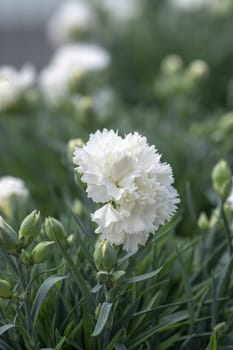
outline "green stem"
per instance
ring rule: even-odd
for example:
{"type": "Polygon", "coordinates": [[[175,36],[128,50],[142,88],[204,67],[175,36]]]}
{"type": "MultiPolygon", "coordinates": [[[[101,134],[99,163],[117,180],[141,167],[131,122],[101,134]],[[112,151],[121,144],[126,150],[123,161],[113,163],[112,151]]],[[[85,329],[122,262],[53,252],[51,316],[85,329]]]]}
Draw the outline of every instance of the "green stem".
{"type": "Polygon", "coordinates": [[[225,213],[224,208],[224,201],[221,200],[220,209],[220,210],[223,220],[225,228],[225,231],[227,242],[230,255],[232,255],[232,246],[231,237],[231,233],[228,223],[225,213]]]}

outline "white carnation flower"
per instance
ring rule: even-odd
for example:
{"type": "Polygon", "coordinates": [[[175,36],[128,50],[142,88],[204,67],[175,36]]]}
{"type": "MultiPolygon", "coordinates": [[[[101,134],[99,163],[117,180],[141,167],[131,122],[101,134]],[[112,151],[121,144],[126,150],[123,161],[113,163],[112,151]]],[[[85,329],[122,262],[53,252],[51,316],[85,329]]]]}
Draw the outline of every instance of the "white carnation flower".
{"type": "Polygon", "coordinates": [[[14,67],[8,66],[4,66],[0,67],[0,110],[5,110],[16,102],[24,92],[28,90],[35,82],[35,71],[32,65],[26,65],[18,72],[14,67]]]}
{"type": "Polygon", "coordinates": [[[0,178],[0,205],[3,206],[8,202],[11,197],[14,196],[24,200],[25,199],[29,196],[29,192],[23,180],[20,180],[22,179],[11,176],[4,176],[0,178]]]}
{"type": "Polygon", "coordinates": [[[51,64],[42,71],[39,78],[39,83],[43,94],[48,101],[55,104],[61,97],[64,97],[68,94],[71,82],[75,79],[75,77],[83,72],[92,72],[101,71],[107,68],[110,63],[110,57],[106,50],[96,45],[87,44],[83,44],[73,44],[67,45],[58,49],[53,58],[51,64]]]}
{"type": "Polygon", "coordinates": [[[92,217],[93,221],[97,223],[96,233],[101,234],[101,239],[107,239],[112,243],[119,245],[122,244],[124,249],[128,251],[136,251],[139,244],[144,245],[148,238],[150,233],[152,233],[175,213],[176,209],[176,205],[179,201],[177,192],[173,187],[173,177],[171,167],[167,164],[160,162],[160,156],[154,146],[149,146],[145,137],[140,136],[137,132],[128,134],[123,138],[113,131],[103,130],[90,135],[89,141],[81,148],[75,148],[73,161],[77,168],[78,172],[82,175],[81,180],[87,184],[87,193],[89,198],[98,203],[104,204],[100,209],[96,210],[92,217]]]}
{"type": "Polygon", "coordinates": [[[94,20],[94,16],[93,11],[91,7],[87,2],[81,1],[68,1],[61,4],[60,6],[52,16],[48,24],[48,35],[50,39],[53,43],[58,44],[63,43],[70,40],[73,33],[84,32],[89,29],[94,20]]]}

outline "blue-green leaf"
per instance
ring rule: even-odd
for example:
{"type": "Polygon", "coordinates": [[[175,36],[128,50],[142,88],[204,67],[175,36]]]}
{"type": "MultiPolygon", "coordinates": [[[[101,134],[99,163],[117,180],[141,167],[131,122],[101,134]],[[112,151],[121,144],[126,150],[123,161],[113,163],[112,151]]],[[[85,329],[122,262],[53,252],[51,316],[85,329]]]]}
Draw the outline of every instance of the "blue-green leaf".
{"type": "Polygon", "coordinates": [[[95,336],[99,335],[102,331],[108,319],[112,306],[112,304],[110,303],[104,302],[101,307],[100,313],[95,327],[94,331],[92,335],[95,336]]]}
{"type": "Polygon", "coordinates": [[[16,326],[13,324],[7,324],[5,325],[0,327],[0,335],[2,335],[7,331],[12,328],[16,326]]]}
{"type": "Polygon", "coordinates": [[[126,278],[126,283],[131,284],[129,283],[134,283],[149,279],[159,274],[159,273],[162,269],[162,267],[160,267],[160,268],[151,272],[137,276],[127,279],[126,278]]]}
{"type": "Polygon", "coordinates": [[[35,324],[40,310],[41,306],[47,295],[49,291],[54,285],[55,284],[60,281],[67,278],[69,276],[51,276],[43,282],[38,291],[34,300],[32,307],[32,319],[34,324],[35,324]]]}

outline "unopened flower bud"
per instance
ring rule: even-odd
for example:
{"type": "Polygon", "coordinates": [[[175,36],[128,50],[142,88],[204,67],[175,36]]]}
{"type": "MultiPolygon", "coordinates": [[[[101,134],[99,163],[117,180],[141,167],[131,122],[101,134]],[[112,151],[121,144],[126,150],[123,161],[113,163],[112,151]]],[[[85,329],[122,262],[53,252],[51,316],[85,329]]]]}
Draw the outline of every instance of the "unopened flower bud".
{"type": "Polygon", "coordinates": [[[67,237],[66,241],[68,246],[71,247],[73,244],[75,240],[75,236],[72,234],[71,234],[67,237]]]}
{"type": "Polygon", "coordinates": [[[123,282],[125,277],[126,271],[120,270],[113,272],[111,276],[111,279],[114,285],[119,285],[123,282]]]}
{"type": "Polygon", "coordinates": [[[209,228],[209,221],[207,217],[206,213],[202,212],[199,217],[198,220],[198,227],[202,230],[208,230],[209,228]]]}
{"type": "Polygon", "coordinates": [[[59,240],[65,240],[66,236],[65,230],[62,224],[58,220],[53,217],[47,217],[45,221],[45,231],[49,239],[49,240],[53,241],[54,240],[54,236],[59,240]]]}
{"type": "Polygon", "coordinates": [[[30,266],[32,261],[31,260],[31,256],[29,252],[28,252],[24,249],[22,249],[20,255],[20,259],[22,263],[26,266],[30,266]]]}
{"type": "Polygon", "coordinates": [[[16,253],[18,245],[17,235],[13,228],[9,225],[6,222],[1,216],[0,218],[0,249],[2,249],[8,252],[13,254],[16,253]]]}
{"type": "Polygon", "coordinates": [[[201,60],[194,60],[190,65],[188,71],[188,72],[190,76],[193,80],[199,80],[207,76],[209,71],[209,70],[208,66],[206,62],[201,60]]]}
{"type": "Polygon", "coordinates": [[[232,188],[232,176],[231,171],[226,161],[224,160],[220,160],[215,166],[213,169],[212,174],[213,187],[220,197],[225,200],[230,193],[232,188]]]}
{"type": "Polygon", "coordinates": [[[177,72],[182,69],[183,63],[181,57],[175,54],[172,54],[164,58],[161,64],[161,71],[165,74],[169,75],[173,74],[177,72]]]}
{"type": "Polygon", "coordinates": [[[40,213],[35,210],[34,210],[27,216],[25,218],[22,222],[19,231],[19,240],[23,247],[25,247],[32,242],[33,239],[39,234],[40,228],[40,213]]]}
{"type": "Polygon", "coordinates": [[[72,162],[73,160],[73,156],[75,147],[81,147],[83,146],[83,142],[82,139],[78,138],[76,139],[72,139],[68,142],[67,147],[67,153],[69,161],[72,162]]]}
{"type": "Polygon", "coordinates": [[[83,210],[83,205],[81,201],[77,199],[75,200],[74,201],[72,207],[72,209],[75,215],[80,216],[78,217],[82,216],[83,210]]]}
{"type": "Polygon", "coordinates": [[[109,271],[113,268],[116,263],[117,259],[117,255],[115,250],[111,243],[107,240],[101,240],[97,242],[94,253],[94,258],[95,264],[98,270],[105,271],[109,271]]]}
{"type": "Polygon", "coordinates": [[[0,297],[5,298],[10,298],[12,295],[12,289],[10,283],[8,281],[1,279],[0,280],[0,297]]]}
{"type": "Polygon", "coordinates": [[[56,243],[53,241],[45,241],[38,243],[34,249],[33,250],[31,255],[32,261],[34,264],[38,264],[47,261],[51,255],[51,250],[52,246],[56,243]]]}

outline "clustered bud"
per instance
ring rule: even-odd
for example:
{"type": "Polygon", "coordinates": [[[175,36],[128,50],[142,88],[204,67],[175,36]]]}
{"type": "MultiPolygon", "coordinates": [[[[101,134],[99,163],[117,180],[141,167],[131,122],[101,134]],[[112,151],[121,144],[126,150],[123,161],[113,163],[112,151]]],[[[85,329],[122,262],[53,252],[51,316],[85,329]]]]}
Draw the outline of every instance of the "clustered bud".
{"type": "Polygon", "coordinates": [[[95,264],[98,270],[101,271],[111,271],[114,266],[116,263],[117,259],[117,255],[115,250],[112,244],[107,240],[99,240],[96,244],[95,250],[94,253],[94,258],[95,264]]]}
{"type": "Polygon", "coordinates": [[[18,236],[20,243],[24,248],[28,245],[36,238],[40,231],[40,213],[35,210],[34,210],[27,216],[25,218],[22,222],[19,231],[19,236],[18,236]]]}
{"type": "Polygon", "coordinates": [[[0,248],[8,252],[8,253],[13,254],[17,252],[18,243],[17,234],[13,228],[9,225],[6,222],[1,216],[0,218],[0,248]]]}
{"type": "Polygon", "coordinates": [[[62,224],[56,219],[52,217],[48,217],[45,221],[45,231],[50,241],[54,241],[55,237],[56,238],[61,241],[63,241],[66,239],[66,235],[65,230],[62,224]]]}
{"type": "Polygon", "coordinates": [[[232,187],[232,175],[231,170],[226,161],[224,160],[220,160],[215,166],[213,169],[212,174],[213,187],[217,194],[224,200],[227,198],[231,191],[232,187]]]}

